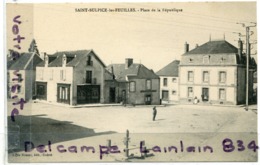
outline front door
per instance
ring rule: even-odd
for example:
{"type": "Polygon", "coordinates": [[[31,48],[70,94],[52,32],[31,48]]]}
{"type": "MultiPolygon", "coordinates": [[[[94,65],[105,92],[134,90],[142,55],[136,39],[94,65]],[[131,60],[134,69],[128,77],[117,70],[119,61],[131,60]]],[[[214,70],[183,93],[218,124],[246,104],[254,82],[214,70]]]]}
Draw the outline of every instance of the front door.
{"type": "Polygon", "coordinates": [[[115,87],[110,87],[110,93],[109,91],[110,98],[109,96],[110,99],[110,103],[115,103],[116,101],[116,92],[115,87]]]}
{"type": "Polygon", "coordinates": [[[37,81],[36,86],[37,99],[43,100],[47,100],[47,83],[43,82],[38,82],[37,81]]]}
{"type": "Polygon", "coordinates": [[[207,88],[202,88],[202,94],[201,98],[202,96],[202,101],[208,101],[209,99],[209,89],[207,88]]]}
{"type": "Polygon", "coordinates": [[[64,84],[58,84],[57,89],[57,102],[63,103],[70,104],[70,85],[64,84]]]}
{"type": "Polygon", "coordinates": [[[169,92],[165,90],[163,90],[162,93],[162,100],[168,100],[169,98],[169,92]]]}
{"type": "Polygon", "coordinates": [[[151,95],[145,95],[145,104],[147,105],[151,105],[151,95]]]}

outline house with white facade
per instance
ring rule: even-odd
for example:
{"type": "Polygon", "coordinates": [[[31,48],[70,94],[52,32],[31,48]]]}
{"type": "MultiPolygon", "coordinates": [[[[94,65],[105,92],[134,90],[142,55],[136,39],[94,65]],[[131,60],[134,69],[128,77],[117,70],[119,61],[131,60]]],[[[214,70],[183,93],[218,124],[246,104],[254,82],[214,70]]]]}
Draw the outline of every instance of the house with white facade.
{"type": "MultiPolygon", "coordinates": [[[[210,41],[189,51],[189,46],[186,42],[185,47],[185,53],[181,57],[179,68],[179,91],[181,91],[179,97],[180,103],[193,103],[194,98],[198,98],[199,104],[227,104],[234,105],[241,104],[245,103],[246,95],[246,57],[243,51],[243,45],[241,40],[238,41],[238,48],[237,48],[228,42],[224,40],[217,40],[215,41],[210,41]]],[[[253,73],[250,71],[249,76],[249,100],[251,99],[253,91],[253,73]]],[[[251,57],[250,60],[250,70],[256,67],[254,66],[251,57]]]]}
{"type": "Polygon", "coordinates": [[[179,60],[175,60],[173,61],[161,69],[157,72],[156,73],[160,78],[160,98],[162,103],[177,103],[179,100],[179,90],[178,92],[179,84],[178,86],[179,80],[179,65],[180,61],[179,60]]]}
{"type": "Polygon", "coordinates": [[[40,63],[36,68],[36,89],[37,99],[55,103],[57,102],[72,105],[82,104],[101,103],[105,103],[109,96],[104,93],[107,90],[104,90],[105,84],[105,79],[113,79],[112,75],[106,70],[106,66],[93,50],[78,50],[74,51],[62,51],[49,55],[45,54],[44,62],[40,63]]]}

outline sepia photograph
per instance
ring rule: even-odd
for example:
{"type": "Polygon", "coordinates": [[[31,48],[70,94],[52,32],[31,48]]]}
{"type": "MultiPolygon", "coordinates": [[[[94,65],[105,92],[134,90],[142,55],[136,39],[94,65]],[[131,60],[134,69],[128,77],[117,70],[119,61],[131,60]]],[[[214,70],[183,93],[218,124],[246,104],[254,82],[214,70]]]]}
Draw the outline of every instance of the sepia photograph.
{"type": "Polygon", "coordinates": [[[5,79],[5,97],[6,145],[7,163],[96,163],[107,162],[111,163],[140,162],[258,162],[259,143],[258,145],[257,74],[257,10],[256,1],[208,2],[143,2],[59,3],[24,3],[14,2],[5,4],[5,47],[3,52],[5,67],[4,71],[5,79]]]}

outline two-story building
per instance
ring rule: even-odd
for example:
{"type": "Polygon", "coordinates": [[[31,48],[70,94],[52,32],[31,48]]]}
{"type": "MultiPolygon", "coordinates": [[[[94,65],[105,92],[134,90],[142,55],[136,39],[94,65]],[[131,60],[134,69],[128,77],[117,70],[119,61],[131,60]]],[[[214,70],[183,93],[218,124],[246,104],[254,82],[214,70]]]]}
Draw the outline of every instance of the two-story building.
{"type": "Polygon", "coordinates": [[[65,51],[57,52],[51,55],[45,54],[44,61],[36,67],[36,84],[37,98],[43,100],[50,102],[55,102],[68,104],[73,105],[81,104],[98,103],[105,103],[109,96],[106,97],[104,88],[105,86],[105,76],[107,79],[112,78],[110,73],[106,70],[106,66],[93,50],[78,50],[74,51],[65,51]]]}
{"type": "Polygon", "coordinates": [[[162,101],[162,103],[177,103],[179,100],[179,93],[178,88],[179,88],[178,84],[179,74],[179,65],[180,61],[179,60],[175,60],[173,61],[161,69],[157,72],[156,73],[159,77],[160,75],[160,97],[162,101]]]}
{"type": "Polygon", "coordinates": [[[109,80],[110,84],[114,84],[114,86],[110,85],[110,89],[105,93],[109,93],[111,99],[118,102],[122,102],[126,104],[140,105],[145,104],[149,105],[150,104],[156,105],[160,104],[160,80],[158,76],[151,70],[146,67],[142,64],[133,63],[133,59],[129,58],[125,59],[125,64],[112,64],[107,67],[109,71],[113,76],[113,81],[109,80]]]}
{"type": "MultiPolygon", "coordinates": [[[[185,47],[185,53],[182,55],[181,60],[179,67],[179,83],[180,99],[179,97],[181,103],[192,103],[195,97],[199,100],[199,103],[212,104],[228,104],[235,105],[244,103],[246,98],[246,57],[243,53],[243,46],[242,41],[239,40],[239,47],[237,48],[224,40],[219,40],[217,41],[210,41],[189,51],[189,46],[186,42],[185,47]]],[[[251,71],[249,75],[249,80],[250,80],[248,85],[250,94],[253,93],[253,75],[251,71]]]]}

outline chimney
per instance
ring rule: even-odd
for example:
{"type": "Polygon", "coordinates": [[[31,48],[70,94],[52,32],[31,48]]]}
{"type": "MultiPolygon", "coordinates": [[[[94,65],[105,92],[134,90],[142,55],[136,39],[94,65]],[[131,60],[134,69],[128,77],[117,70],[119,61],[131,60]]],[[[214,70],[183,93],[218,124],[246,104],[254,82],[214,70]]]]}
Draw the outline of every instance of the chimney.
{"type": "Polygon", "coordinates": [[[195,48],[196,48],[200,45],[196,44],[195,48]]]}
{"type": "Polygon", "coordinates": [[[49,61],[48,56],[46,52],[44,52],[44,55],[45,67],[49,67],[48,66],[49,61]]]}
{"type": "Polygon", "coordinates": [[[243,46],[242,39],[241,41],[239,37],[238,44],[238,51],[239,59],[242,60],[242,58],[243,46]]]}
{"type": "Polygon", "coordinates": [[[189,52],[189,45],[186,41],[185,44],[185,48],[184,52],[186,53],[189,52]]]}
{"type": "Polygon", "coordinates": [[[131,58],[126,58],[125,61],[125,69],[128,69],[133,63],[133,59],[131,58]]]}
{"type": "Polygon", "coordinates": [[[112,77],[114,81],[115,78],[114,71],[113,64],[111,67],[112,77]]]}
{"type": "Polygon", "coordinates": [[[65,54],[63,54],[62,63],[62,67],[65,67],[67,62],[67,58],[65,54]]]}

